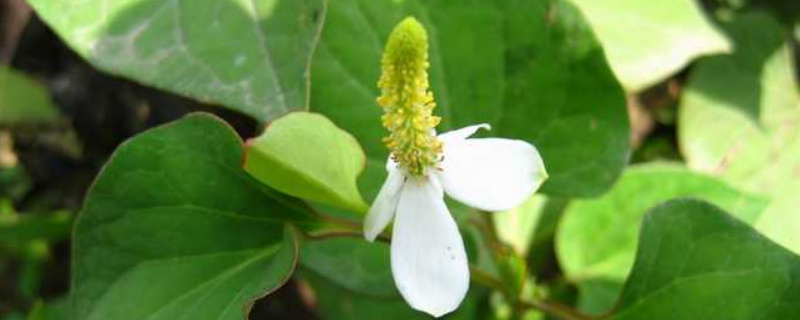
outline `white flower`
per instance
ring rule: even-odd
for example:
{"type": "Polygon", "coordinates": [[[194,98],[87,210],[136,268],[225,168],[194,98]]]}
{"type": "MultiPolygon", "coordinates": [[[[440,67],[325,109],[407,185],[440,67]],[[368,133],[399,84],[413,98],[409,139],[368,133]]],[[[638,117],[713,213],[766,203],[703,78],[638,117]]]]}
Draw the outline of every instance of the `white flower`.
{"type": "Polygon", "coordinates": [[[394,280],[402,296],[414,308],[438,317],[455,310],[468,292],[470,274],[468,260],[460,232],[443,199],[444,191],[453,198],[470,206],[487,211],[503,211],[517,206],[530,197],[547,177],[540,155],[532,145],[524,141],[498,138],[467,139],[480,128],[490,129],[488,124],[482,124],[464,128],[439,135],[438,139],[443,143],[442,156],[438,168],[427,168],[423,176],[408,175],[389,158],[387,165],[388,176],[366,217],[364,225],[364,235],[367,240],[372,241],[385,229],[394,217],[394,225],[391,246],[391,264],[394,280]]]}

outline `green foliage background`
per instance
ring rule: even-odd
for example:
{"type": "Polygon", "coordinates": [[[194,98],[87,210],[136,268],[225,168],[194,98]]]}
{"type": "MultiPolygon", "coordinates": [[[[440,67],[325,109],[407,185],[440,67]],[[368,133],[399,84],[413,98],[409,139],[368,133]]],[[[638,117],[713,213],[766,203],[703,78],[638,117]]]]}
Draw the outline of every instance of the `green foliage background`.
{"type": "MultiPolygon", "coordinates": [[[[418,18],[430,33],[431,82],[443,131],[481,123],[492,124],[491,136],[526,140],[539,149],[550,177],[537,195],[510,212],[483,213],[455,203],[449,204],[465,236],[475,281],[463,306],[447,319],[705,319],[786,320],[800,318],[800,104],[796,76],[797,18],[784,5],[684,0],[466,0],[284,0],[106,1],[28,0],[35,11],[75,52],[102,71],[247,115],[258,123],[263,135],[241,137],[221,118],[206,113],[194,114],[134,136],[116,149],[91,187],[75,220],[72,238],[71,292],[67,302],[38,302],[27,319],[245,319],[255,301],[278,289],[290,279],[312,295],[304,300],[323,319],[427,319],[400,300],[390,274],[388,245],[359,240],[360,221],[385,177],[386,150],[381,142],[380,110],[375,103],[382,47],[395,24],[408,15],[418,18]]],[[[28,258],[68,234],[71,214],[21,214],[12,207],[16,197],[10,192],[0,195],[6,206],[0,212],[0,247],[28,258]]],[[[0,69],[0,124],[53,123],[60,117],[41,86],[21,73],[6,67],[0,69]]],[[[2,168],[0,178],[11,175],[13,168],[2,168]]]]}

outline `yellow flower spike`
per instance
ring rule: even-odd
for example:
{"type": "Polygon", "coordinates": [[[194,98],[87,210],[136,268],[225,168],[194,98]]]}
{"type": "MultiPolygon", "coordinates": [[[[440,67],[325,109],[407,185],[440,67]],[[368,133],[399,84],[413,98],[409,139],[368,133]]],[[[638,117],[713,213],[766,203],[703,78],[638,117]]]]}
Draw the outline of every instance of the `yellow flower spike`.
{"type": "Polygon", "coordinates": [[[384,138],[384,142],[391,151],[394,160],[412,176],[420,176],[424,174],[427,167],[435,167],[438,163],[442,145],[435,135],[433,130],[441,118],[431,115],[435,105],[432,92],[430,92],[427,70],[428,66],[428,45],[427,34],[423,26],[414,17],[408,17],[398,24],[389,37],[382,59],[382,74],[377,85],[383,91],[377,102],[384,110],[382,124],[389,132],[389,136],[384,138]]]}

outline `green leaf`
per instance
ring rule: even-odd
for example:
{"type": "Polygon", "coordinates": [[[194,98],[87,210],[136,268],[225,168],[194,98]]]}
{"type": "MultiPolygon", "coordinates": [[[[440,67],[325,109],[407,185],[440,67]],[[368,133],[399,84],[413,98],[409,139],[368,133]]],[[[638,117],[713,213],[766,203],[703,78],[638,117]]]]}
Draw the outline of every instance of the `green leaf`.
{"type": "Polygon", "coordinates": [[[792,209],[800,206],[800,189],[797,182],[800,178],[800,102],[792,53],[783,28],[774,18],[763,13],[749,13],[736,16],[723,24],[738,48],[733,55],[708,58],[698,62],[691,75],[681,98],[678,133],[681,150],[691,168],[720,176],[734,186],[771,196],[772,202],[763,219],[755,226],[785,246],[800,254],[800,234],[786,229],[790,225],[797,225],[798,218],[792,209]]]}
{"type": "Polygon", "coordinates": [[[537,194],[518,207],[504,212],[500,212],[490,215],[494,222],[495,232],[500,240],[509,245],[521,256],[526,258],[527,265],[535,277],[548,272],[554,265],[555,248],[554,243],[557,226],[568,203],[568,198],[548,197],[537,194]]]}
{"type": "Polygon", "coordinates": [[[800,180],[794,180],[785,185],[783,190],[775,193],[772,201],[758,221],[755,225],[756,229],[769,237],[777,243],[796,253],[800,253],[800,232],[798,232],[798,226],[800,226],[800,215],[797,210],[800,206],[800,180]]]}
{"type": "Polygon", "coordinates": [[[617,315],[610,319],[620,320],[729,319],[752,320],[783,320],[800,318],[800,257],[770,241],[743,223],[729,216],[722,210],[705,202],[693,200],[674,200],[656,208],[644,219],[636,263],[617,307],[617,315]]]}
{"type": "Polygon", "coordinates": [[[383,180],[388,152],[381,140],[387,133],[381,126],[381,110],[374,101],[380,93],[376,85],[380,71],[380,58],[388,35],[397,22],[410,15],[415,17],[428,29],[430,44],[430,82],[437,101],[436,114],[443,118],[438,130],[442,132],[478,123],[492,123],[491,136],[522,139],[534,144],[542,155],[550,177],[543,187],[544,193],[574,196],[599,195],[613,183],[627,160],[629,152],[629,129],[623,93],[606,62],[602,50],[589,29],[575,9],[564,2],[555,0],[537,1],[510,0],[492,1],[390,1],[354,0],[350,1],[330,1],[326,23],[312,66],[311,110],[322,113],[357,138],[366,151],[368,164],[360,183],[368,197],[374,196],[383,180]]]}
{"type": "Polygon", "coordinates": [[[693,172],[677,166],[657,164],[633,166],[627,171],[611,191],[596,199],[573,201],[567,208],[562,219],[556,241],[558,259],[567,277],[579,285],[580,293],[579,307],[590,313],[598,314],[608,310],[613,304],[633,265],[641,218],[649,209],[667,200],[678,197],[693,197],[703,199],[720,206],[742,220],[752,224],[756,223],[768,203],[766,199],[741,192],[714,178],[693,172]]]}
{"type": "Polygon", "coordinates": [[[705,55],[730,52],[731,46],[726,38],[705,16],[699,2],[694,0],[570,0],[580,8],[595,31],[607,54],[612,68],[628,91],[639,91],[655,84],[675,74],[697,57],[705,55]]]}
{"type": "Polygon", "coordinates": [[[800,177],[800,172],[793,170],[800,162],[800,100],[794,74],[793,58],[782,28],[772,17],[754,13],[740,16],[724,25],[729,32],[738,49],[733,55],[707,58],[698,62],[692,73],[681,99],[679,125],[680,147],[692,168],[721,175],[725,180],[754,191],[768,193],[782,189],[785,182],[800,177]]]}
{"type": "Polygon", "coordinates": [[[369,243],[361,239],[342,238],[304,243],[301,252],[300,259],[301,265],[340,287],[363,295],[382,298],[391,297],[398,297],[398,292],[394,284],[391,272],[389,246],[383,243],[369,243]]]}
{"type": "Polygon", "coordinates": [[[51,122],[55,121],[57,117],[57,111],[52,104],[48,93],[45,88],[34,80],[23,74],[4,66],[0,66],[0,125],[6,125],[20,123],[51,122]]]}
{"type": "Polygon", "coordinates": [[[298,244],[293,231],[285,230],[283,221],[293,220],[303,224],[305,214],[295,202],[264,187],[240,168],[243,144],[234,131],[222,121],[209,115],[198,114],[140,134],[118,148],[89,191],[83,210],[76,221],[73,249],[72,291],[73,319],[100,320],[180,319],[243,319],[253,300],[277,288],[289,278],[296,264],[298,244]]]}
{"type": "MultiPolygon", "coordinates": [[[[313,291],[317,310],[323,320],[357,320],[370,319],[393,320],[420,320],[431,319],[431,317],[421,312],[414,310],[401,298],[379,298],[363,295],[343,289],[311,272],[301,272],[302,277],[313,291]]],[[[484,319],[481,315],[481,298],[486,294],[479,288],[471,288],[471,289],[461,306],[453,313],[447,316],[447,320],[471,320],[484,319]]]]}
{"type": "Polygon", "coordinates": [[[247,114],[262,122],[290,111],[306,108],[308,104],[308,70],[311,56],[321,29],[324,13],[324,0],[288,0],[246,1],[221,0],[167,1],[143,0],[115,1],[92,0],[76,2],[67,0],[31,0],[31,4],[38,15],[48,24],[78,53],[100,69],[197,99],[219,104],[247,114]]]}
{"type": "Polygon", "coordinates": [[[248,141],[247,154],[244,166],[245,170],[262,182],[284,193],[301,198],[359,212],[366,212],[367,208],[357,188],[356,180],[366,164],[364,153],[357,140],[322,115],[304,112],[295,112],[276,120],[270,124],[261,136],[248,141]]]}
{"type": "Polygon", "coordinates": [[[540,195],[535,195],[516,208],[503,212],[492,214],[495,230],[500,240],[508,244],[520,255],[527,255],[535,235],[535,230],[538,228],[541,217],[545,211],[545,207],[547,204],[547,197],[540,195]]]}

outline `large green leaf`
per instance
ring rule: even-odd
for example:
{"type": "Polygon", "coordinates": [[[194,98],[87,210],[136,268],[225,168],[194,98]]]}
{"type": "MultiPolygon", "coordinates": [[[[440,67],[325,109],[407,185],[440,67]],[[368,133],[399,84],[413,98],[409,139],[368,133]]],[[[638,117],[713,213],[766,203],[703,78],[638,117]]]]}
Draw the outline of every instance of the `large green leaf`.
{"type": "Polygon", "coordinates": [[[644,220],[636,262],[620,299],[614,320],[736,319],[741,320],[777,320],[800,319],[800,257],[768,240],[746,225],[710,204],[694,200],[675,200],[654,209],[644,220]]]}
{"type": "Polygon", "coordinates": [[[731,51],[731,45],[726,38],[705,16],[698,0],[570,0],[580,8],[597,34],[607,54],[611,65],[619,79],[628,90],[637,91],[655,84],[676,73],[694,59],[700,56],[731,51]]]}
{"type": "Polygon", "coordinates": [[[87,195],[84,209],[76,221],[73,255],[72,285],[73,319],[100,320],[183,319],[243,319],[252,300],[280,286],[292,273],[297,257],[297,241],[292,231],[286,230],[282,221],[289,220],[302,221],[306,215],[292,201],[266,189],[241,169],[242,142],[231,128],[217,118],[200,114],[142,133],[118,148],[87,195]]]}
{"type": "Polygon", "coordinates": [[[342,130],[322,115],[305,112],[295,112],[271,122],[263,134],[256,138],[248,141],[247,152],[244,168],[257,179],[284,193],[301,198],[359,212],[365,212],[367,208],[357,188],[356,181],[366,163],[364,153],[357,141],[348,133],[342,130]]]}
{"type": "Polygon", "coordinates": [[[701,60],[693,71],[681,99],[679,125],[680,147],[692,168],[721,175],[728,181],[754,191],[770,193],[781,189],[787,180],[796,180],[800,174],[795,168],[800,164],[800,104],[791,51],[782,28],[773,18],[763,14],[749,14],[740,16],[724,25],[734,40],[737,50],[733,55],[713,57],[701,60]]]}
{"type": "Polygon", "coordinates": [[[380,140],[386,133],[380,122],[381,110],[374,101],[379,94],[376,84],[380,71],[380,60],[385,42],[394,25],[407,16],[414,16],[428,29],[430,43],[431,85],[439,107],[434,111],[444,119],[437,130],[444,131],[479,123],[491,123],[494,129],[488,135],[523,139],[534,144],[541,153],[550,176],[542,192],[574,196],[598,195],[611,185],[626,162],[629,154],[629,130],[623,93],[606,62],[601,48],[576,10],[566,3],[557,0],[535,1],[510,0],[490,1],[433,1],[344,0],[330,2],[326,23],[312,66],[312,110],[322,113],[356,136],[367,153],[368,165],[361,183],[364,191],[370,197],[375,194],[383,178],[387,151],[380,140]]]}
{"type": "Polygon", "coordinates": [[[602,313],[613,305],[633,265],[641,219],[649,209],[667,200],[678,197],[694,197],[706,200],[720,206],[751,225],[756,223],[767,204],[767,200],[738,191],[711,177],[695,173],[681,167],[663,165],[642,165],[633,167],[626,172],[611,191],[597,199],[573,201],[564,213],[556,240],[558,258],[567,277],[578,284],[580,291],[580,308],[591,313],[602,313]]]}
{"type": "Polygon", "coordinates": [[[797,225],[800,217],[795,208],[800,207],[800,189],[797,182],[800,178],[800,102],[792,53],[784,31],[777,21],[762,12],[739,15],[724,24],[737,48],[733,55],[708,58],[698,62],[690,77],[681,99],[679,119],[679,138],[681,150],[692,168],[718,175],[733,185],[772,196],[773,202],[765,214],[765,218],[757,224],[757,228],[768,233],[779,243],[800,253],[800,233],[786,230],[789,225],[797,225]]]}
{"type": "Polygon", "coordinates": [[[51,122],[55,120],[57,116],[57,111],[51,103],[49,95],[45,88],[34,80],[21,73],[6,67],[0,65],[0,125],[4,125],[28,122],[51,122]]]}
{"type": "Polygon", "coordinates": [[[188,1],[166,0],[91,0],[81,1],[59,0],[30,0],[31,4],[39,15],[77,52],[92,63],[103,70],[198,99],[220,104],[245,113],[263,122],[286,112],[305,108],[308,103],[308,68],[324,16],[324,0],[196,0],[188,1]]]}

